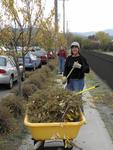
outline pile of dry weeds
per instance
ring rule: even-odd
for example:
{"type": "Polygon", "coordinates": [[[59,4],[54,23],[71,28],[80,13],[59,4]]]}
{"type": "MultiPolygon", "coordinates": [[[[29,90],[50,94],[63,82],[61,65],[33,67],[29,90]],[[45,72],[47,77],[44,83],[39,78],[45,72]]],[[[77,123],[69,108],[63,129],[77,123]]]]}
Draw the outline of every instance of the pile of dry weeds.
{"type": "Polygon", "coordinates": [[[68,91],[65,90],[56,86],[53,87],[41,90],[37,90],[39,91],[37,92],[30,97],[30,102],[28,105],[27,113],[29,118],[29,121],[32,122],[64,122],[72,121],[70,122],[77,121],[81,118],[80,117],[79,107],[81,107],[82,103],[80,96],[75,94],[75,93],[68,91]]]}

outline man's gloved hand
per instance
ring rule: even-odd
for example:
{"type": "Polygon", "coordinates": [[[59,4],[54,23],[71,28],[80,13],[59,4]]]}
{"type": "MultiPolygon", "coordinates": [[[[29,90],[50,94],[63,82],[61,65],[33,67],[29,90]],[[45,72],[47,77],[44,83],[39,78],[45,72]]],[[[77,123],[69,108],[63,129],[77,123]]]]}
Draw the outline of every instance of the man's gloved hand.
{"type": "Polygon", "coordinates": [[[79,68],[79,69],[83,66],[79,63],[78,62],[78,61],[77,61],[73,63],[73,68],[79,68]]]}
{"type": "Polygon", "coordinates": [[[65,84],[67,81],[67,79],[64,75],[62,78],[62,84],[65,84]]]}

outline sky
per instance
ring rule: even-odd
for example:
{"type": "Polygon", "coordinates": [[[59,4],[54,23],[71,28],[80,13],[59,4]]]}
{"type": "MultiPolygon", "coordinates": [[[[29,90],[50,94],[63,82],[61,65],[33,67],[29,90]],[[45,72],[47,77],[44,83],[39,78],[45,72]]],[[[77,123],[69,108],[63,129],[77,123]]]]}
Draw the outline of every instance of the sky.
{"type": "MultiPolygon", "coordinates": [[[[68,30],[71,32],[82,32],[97,31],[101,31],[107,29],[113,29],[113,0],[65,0],[65,25],[66,31],[68,30]]],[[[63,0],[58,0],[58,15],[60,30],[61,32],[63,29],[63,0]]],[[[45,4],[46,10],[47,13],[54,5],[54,0],[46,0],[46,6],[45,4]]]]}

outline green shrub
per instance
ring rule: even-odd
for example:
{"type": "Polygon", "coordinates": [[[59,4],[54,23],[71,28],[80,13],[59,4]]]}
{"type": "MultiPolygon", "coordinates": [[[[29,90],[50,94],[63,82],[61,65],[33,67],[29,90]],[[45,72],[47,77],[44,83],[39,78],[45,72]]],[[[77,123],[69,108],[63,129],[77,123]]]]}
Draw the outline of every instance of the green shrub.
{"type": "Polygon", "coordinates": [[[26,71],[25,73],[25,77],[28,78],[35,72],[33,71],[29,72],[31,71],[26,71]]]}
{"type": "Polygon", "coordinates": [[[22,89],[23,93],[23,97],[26,99],[30,98],[28,97],[30,96],[38,89],[36,85],[31,83],[25,83],[27,84],[23,84],[22,89]]]}
{"type": "Polygon", "coordinates": [[[48,66],[44,66],[40,71],[40,75],[41,75],[46,78],[50,76],[51,75],[51,71],[49,67],[48,66]]]}
{"type": "Polygon", "coordinates": [[[14,119],[7,108],[7,107],[1,105],[0,108],[0,136],[4,136],[10,134],[10,133],[15,131],[16,129],[16,123],[14,119]]]}
{"type": "Polygon", "coordinates": [[[45,80],[35,76],[33,76],[31,77],[30,77],[28,82],[26,83],[32,85],[33,85],[37,87],[37,90],[42,88],[43,85],[45,81],[43,81],[45,80]]]}
{"type": "Polygon", "coordinates": [[[50,61],[47,65],[50,70],[53,71],[56,69],[57,65],[57,61],[55,60],[51,60],[53,61],[50,61]]]}
{"type": "Polygon", "coordinates": [[[24,110],[24,103],[23,99],[17,96],[13,95],[10,95],[2,99],[2,102],[1,102],[3,106],[7,107],[9,111],[13,116],[15,118],[17,118],[23,116],[24,110]]]}

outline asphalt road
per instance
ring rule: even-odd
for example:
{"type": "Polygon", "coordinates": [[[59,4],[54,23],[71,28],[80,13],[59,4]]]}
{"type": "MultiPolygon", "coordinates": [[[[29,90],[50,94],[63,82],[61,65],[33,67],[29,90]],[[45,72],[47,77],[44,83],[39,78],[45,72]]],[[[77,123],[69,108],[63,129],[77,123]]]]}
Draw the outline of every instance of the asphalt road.
{"type": "MultiPolygon", "coordinates": [[[[2,98],[10,94],[11,94],[11,89],[8,89],[7,85],[0,85],[0,100],[1,102],[1,98],[2,98]]],[[[14,84],[14,88],[15,87],[18,85],[16,81],[14,84]]]]}
{"type": "Polygon", "coordinates": [[[10,92],[9,88],[8,90],[6,86],[2,85],[0,85],[0,101],[1,99],[1,98],[7,96],[10,92]]]}

